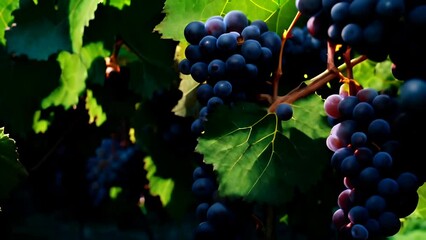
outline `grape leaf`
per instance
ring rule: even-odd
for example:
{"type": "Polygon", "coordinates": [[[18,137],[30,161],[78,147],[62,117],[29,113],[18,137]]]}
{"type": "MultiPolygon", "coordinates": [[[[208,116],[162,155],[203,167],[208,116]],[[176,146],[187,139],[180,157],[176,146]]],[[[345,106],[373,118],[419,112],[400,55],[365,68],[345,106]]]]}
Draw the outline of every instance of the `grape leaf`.
{"type": "Polygon", "coordinates": [[[292,128],[296,128],[307,135],[313,139],[323,138],[327,138],[330,133],[331,128],[327,121],[327,116],[323,108],[324,104],[324,100],[320,96],[315,94],[312,94],[304,98],[298,100],[292,104],[293,112],[293,117],[291,121],[282,121],[283,133],[289,138],[287,131],[292,128]]]}
{"type": "Polygon", "coordinates": [[[149,190],[152,196],[159,196],[162,204],[165,206],[170,202],[172,194],[174,187],[174,181],[170,178],[166,179],[159,177],[155,175],[156,169],[156,167],[151,157],[146,157],[144,160],[144,168],[147,172],[146,176],[148,181],[149,181],[149,190]]]}
{"type": "Polygon", "coordinates": [[[92,1],[70,0],[65,0],[56,5],[52,1],[28,4],[14,12],[15,20],[16,25],[6,32],[7,46],[8,52],[20,56],[26,56],[31,59],[40,60],[46,60],[53,54],[59,53],[61,51],[79,52],[82,47],[84,28],[94,16],[94,13],[98,5],[103,0],[92,1]]]}
{"type": "Polygon", "coordinates": [[[132,73],[129,85],[130,89],[144,98],[150,98],[155,91],[160,91],[177,85],[180,81],[174,58],[177,42],[165,39],[161,39],[161,35],[153,30],[154,26],[160,22],[164,16],[161,12],[163,7],[163,1],[145,1],[132,1],[131,6],[124,6],[121,11],[114,7],[101,5],[97,10],[95,19],[91,21],[88,28],[86,28],[84,39],[85,43],[96,41],[103,41],[105,46],[112,50],[115,45],[116,40],[123,40],[126,48],[132,52],[138,59],[125,63],[132,73]]]}
{"type": "Polygon", "coordinates": [[[225,196],[234,197],[243,197],[247,200],[267,203],[275,205],[286,203],[292,199],[294,190],[297,188],[302,191],[306,191],[317,181],[323,168],[328,160],[328,155],[324,151],[325,147],[323,138],[312,139],[297,128],[289,127],[285,132],[288,137],[282,133],[281,124],[275,113],[268,113],[261,107],[249,104],[238,104],[233,108],[221,107],[211,115],[206,123],[206,132],[199,138],[196,150],[204,155],[205,162],[212,164],[218,173],[219,193],[225,196]]]}
{"type": "Polygon", "coordinates": [[[13,17],[12,12],[17,9],[19,8],[19,0],[2,0],[4,1],[0,1],[0,18],[1,22],[0,27],[0,44],[5,44],[6,40],[4,36],[5,32],[5,30],[9,28],[10,27],[10,23],[13,21],[13,17]]]}
{"type": "Polygon", "coordinates": [[[426,219],[426,184],[423,184],[422,186],[418,188],[417,192],[419,196],[419,201],[417,206],[415,210],[412,214],[418,217],[420,217],[424,219],[426,219]]]}
{"type": "Polygon", "coordinates": [[[27,3],[25,6],[21,6],[18,10],[13,12],[15,26],[5,32],[6,42],[8,53],[14,54],[18,56],[26,56],[31,59],[38,60],[48,60],[49,56],[57,53],[63,50],[71,51],[72,50],[69,32],[70,26],[67,17],[67,9],[61,8],[56,10],[53,1],[43,1],[36,5],[32,2],[27,3]]]}
{"type": "Polygon", "coordinates": [[[117,8],[121,10],[124,6],[129,6],[131,4],[131,0],[103,0],[103,4],[105,5],[109,5],[117,8]]]}
{"type": "MultiPolygon", "coordinates": [[[[96,16],[94,14],[97,8],[98,4],[103,2],[103,0],[90,1],[74,0],[69,0],[69,4],[69,6],[65,5],[62,7],[68,7],[69,11],[68,13],[68,17],[70,28],[70,35],[72,44],[72,48],[74,52],[79,52],[82,46],[83,39],[83,35],[85,26],[88,26],[90,20],[96,16]]],[[[68,2],[68,1],[59,1],[64,3],[68,2]]]]}
{"type": "Polygon", "coordinates": [[[162,22],[155,27],[155,30],[161,33],[163,37],[173,39],[177,41],[184,41],[183,30],[188,23],[196,20],[205,21],[210,17],[216,15],[224,16],[228,12],[232,10],[240,10],[244,12],[250,20],[264,20],[267,24],[270,30],[276,32],[280,35],[290,24],[294,17],[297,11],[294,1],[258,1],[249,0],[235,1],[213,0],[201,0],[195,2],[191,0],[182,1],[172,0],[166,0],[164,8],[166,16],[162,22]]]}
{"type": "MultiPolygon", "coordinates": [[[[59,62],[61,69],[60,86],[53,91],[50,95],[43,99],[42,104],[42,108],[45,109],[51,106],[57,106],[62,105],[66,109],[78,103],[78,99],[80,95],[85,89],[86,85],[85,82],[88,76],[88,72],[94,60],[100,57],[103,58],[109,55],[109,52],[103,49],[102,43],[91,43],[91,44],[84,46],[79,54],[63,51],[58,55],[57,60],[59,62]]],[[[100,74],[104,74],[106,69],[104,69],[100,74]]]]}
{"type": "Polygon", "coordinates": [[[106,113],[103,111],[102,106],[100,106],[97,102],[96,98],[93,96],[93,92],[92,91],[88,89],[86,92],[86,102],[85,106],[88,111],[89,117],[89,123],[95,123],[98,127],[102,125],[107,119],[106,113]]]}
{"type": "Polygon", "coordinates": [[[357,65],[353,68],[353,73],[357,81],[365,88],[373,88],[377,90],[384,90],[391,87],[399,87],[402,82],[394,78],[392,74],[391,67],[392,61],[388,60],[381,62],[375,62],[367,60],[357,65]]]}
{"type": "Polygon", "coordinates": [[[15,188],[17,184],[25,178],[28,174],[25,168],[18,159],[18,154],[15,140],[9,137],[9,134],[5,134],[3,126],[0,129],[0,199],[6,199],[11,191],[15,188]]]}

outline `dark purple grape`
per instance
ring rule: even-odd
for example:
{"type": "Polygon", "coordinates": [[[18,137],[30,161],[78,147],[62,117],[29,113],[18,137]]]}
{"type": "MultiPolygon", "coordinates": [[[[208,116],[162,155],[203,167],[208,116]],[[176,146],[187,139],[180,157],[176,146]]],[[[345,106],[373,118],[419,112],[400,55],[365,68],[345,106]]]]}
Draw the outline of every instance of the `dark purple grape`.
{"type": "Polygon", "coordinates": [[[241,47],[241,54],[247,61],[251,61],[253,62],[257,60],[261,57],[262,51],[262,47],[260,43],[256,40],[250,39],[246,40],[245,40],[241,47]]]}
{"type": "Polygon", "coordinates": [[[367,240],[369,237],[369,233],[367,229],[364,225],[360,224],[356,224],[352,226],[351,231],[351,235],[354,240],[367,240]]]}
{"type": "Polygon", "coordinates": [[[380,195],[385,197],[389,197],[397,195],[400,192],[398,183],[393,179],[391,178],[384,178],[378,183],[377,188],[377,189],[380,195]]]}
{"type": "Polygon", "coordinates": [[[296,0],[296,6],[299,12],[300,11],[303,15],[310,16],[311,16],[317,13],[321,10],[322,6],[322,0],[296,0]]]}
{"type": "Polygon", "coordinates": [[[199,21],[193,21],[186,25],[186,26],[184,30],[184,35],[187,42],[191,44],[198,45],[199,41],[205,36],[207,35],[207,32],[205,28],[205,24],[203,22],[199,21]]]}
{"type": "Polygon", "coordinates": [[[362,44],[363,38],[363,30],[361,26],[357,24],[353,23],[349,23],[342,28],[341,36],[343,41],[348,44],[351,45],[356,46],[362,44]]]}
{"type": "Polygon", "coordinates": [[[183,74],[188,75],[190,74],[190,70],[192,65],[191,63],[188,59],[184,59],[179,62],[178,67],[179,71],[183,74]]]}
{"type": "Polygon", "coordinates": [[[371,195],[366,201],[365,206],[368,210],[368,211],[374,215],[378,215],[379,214],[385,210],[387,205],[386,206],[386,201],[382,196],[378,195],[371,195]]]}
{"type": "Polygon", "coordinates": [[[203,62],[197,62],[192,65],[190,73],[192,77],[196,82],[201,83],[202,83],[207,80],[208,76],[208,71],[207,64],[203,62]]]}
{"type": "Polygon", "coordinates": [[[359,205],[351,208],[348,213],[348,217],[352,223],[357,224],[361,223],[361,224],[366,222],[369,218],[369,214],[368,209],[363,206],[359,206],[359,205]]]}
{"type": "Polygon", "coordinates": [[[207,212],[207,221],[211,223],[215,226],[223,226],[229,223],[229,222],[231,218],[231,213],[227,207],[225,205],[220,202],[214,202],[209,208],[207,212]]]}
{"type": "Polygon", "coordinates": [[[225,77],[226,71],[226,66],[225,62],[219,59],[213,59],[208,65],[208,72],[211,78],[220,79],[225,77]]]}
{"type": "Polygon", "coordinates": [[[214,57],[217,52],[217,38],[213,36],[209,35],[207,35],[201,39],[199,43],[199,47],[201,52],[204,56],[204,58],[209,57],[214,57]]]}
{"type": "Polygon", "coordinates": [[[221,80],[216,83],[213,88],[214,95],[221,98],[225,98],[231,95],[232,91],[232,85],[229,81],[225,80],[221,80]]]}
{"type": "Polygon", "coordinates": [[[222,34],[226,32],[226,27],[222,17],[220,16],[213,16],[206,20],[205,24],[205,28],[207,32],[208,35],[211,35],[217,38],[218,37],[222,34]]]}
{"type": "Polygon", "coordinates": [[[212,195],[215,190],[215,185],[214,181],[210,178],[203,177],[205,178],[199,178],[194,181],[192,185],[192,191],[197,198],[202,199],[207,199],[211,198],[212,195]]]}
{"type": "Polygon", "coordinates": [[[261,33],[259,27],[258,27],[254,25],[250,25],[250,26],[245,27],[242,32],[241,35],[245,41],[250,39],[257,40],[260,38],[261,33]]]}
{"type": "Polygon", "coordinates": [[[200,84],[196,91],[197,99],[202,105],[206,105],[208,100],[212,97],[214,96],[214,94],[213,87],[208,84],[200,84]]]}
{"type": "Polygon", "coordinates": [[[224,21],[226,28],[226,32],[230,32],[234,31],[240,33],[242,32],[244,28],[248,26],[248,19],[246,15],[242,12],[238,10],[233,10],[229,12],[224,16],[224,21]]]}
{"type": "Polygon", "coordinates": [[[393,165],[393,159],[391,155],[388,152],[380,151],[376,153],[373,158],[373,166],[379,169],[380,170],[384,170],[391,169],[391,168],[393,165]]]}
{"type": "Polygon", "coordinates": [[[293,116],[293,109],[291,105],[286,103],[281,103],[277,106],[276,111],[276,113],[279,120],[283,121],[287,121],[291,119],[293,116]]]}

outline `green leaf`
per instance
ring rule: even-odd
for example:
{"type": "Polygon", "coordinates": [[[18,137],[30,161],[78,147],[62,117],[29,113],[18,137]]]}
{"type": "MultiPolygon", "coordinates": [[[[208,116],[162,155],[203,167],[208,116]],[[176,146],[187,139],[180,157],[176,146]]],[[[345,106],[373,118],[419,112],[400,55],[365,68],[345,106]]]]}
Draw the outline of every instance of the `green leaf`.
{"type": "MultiPolygon", "coordinates": [[[[327,116],[323,108],[324,104],[324,100],[320,96],[315,94],[312,94],[304,98],[298,100],[292,104],[293,112],[293,117],[291,121],[282,121],[283,134],[289,137],[289,131],[291,128],[295,128],[302,132],[312,139],[328,138],[331,128],[327,121],[327,116]]],[[[324,147],[326,146],[324,141],[324,147]]]]}
{"type": "Polygon", "coordinates": [[[388,60],[381,62],[375,62],[367,60],[357,65],[353,69],[353,73],[356,81],[357,81],[365,88],[373,88],[377,90],[384,90],[393,87],[399,87],[402,82],[394,78],[392,74],[391,67],[392,61],[388,60]]]}
{"type": "Polygon", "coordinates": [[[177,41],[184,41],[185,39],[183,33],[185,26],[191,21],[201,20],[205,22],[210,16],[219,15],[223,16],[228,12],[232,10],[241,10],[246,14],[249,20],[264,20],[267,24],[270,30],[276,32],[279,36],[288,27],[296,14],[297,10],[294,1],[258,1],[248,0],[236,1],[214,0],[201,0],[195,2],[191,0],[182,1],[174,0],[166,0],[164,11],[167,15],[162,22],[155,27],[155,30],[161,33],[164,38],[173,39],[177,41]]]}
{"type": "Polygon", "coordinates": [[[0,130],[0,199],[7,199],[10,193],[28,174],[26,170],[23,165],[19,162],[18,158],[18,154],[15,140],[9,137],[9,134],[5,134],[3,126],[0,130]]]}
{"type": "Polygon", "coordinates": [[[417,207],[413,213],[411,214],[418,217],[419,217],[423,219],[426,219],[426,184],[423,184],[422,186],[418,188],[417,192],[419,196],[419,201],[417,207]]]}
{"type": "Polygon", "coordinates": [[[98,104],[96,99],[93,95],[92,91],[88,89],[86,92],[86,109],[88,110],[89,118],[89,123],[95,123],[98,127],[102,125],[107,119],[107,116],[100,105],[98,104]]]}
{"type": "Polygon", "coordinates": [[[151,157],[146,157],[144,160],[145,163],[144,168],[147,172],[146,176],[149,182],[149,190],[152,196],[159,196],[161,201],[163,205],[164,206],[168,205],[171,199],[172,193],[174,189],[174,181],[170,178],[166,179],[156,176],[155,175],[156,171],[156,167],[151,157]]]}
{"type": "MultiPolygon", "coordinates": [[[[98,4],[103,2],[103,0],[93,0],[89,1],[75,0],[70,0],[68,10],[68,17],[70,28],[70,35],[72,43],[72,48],[74,52],[79,52],[82,46],[84,29],[89,23],[89,21],[95,17],[95,12],[98,6],[98,4]]],[[[66,0],[61,2],[67,2],[66,0]]]]}
{"type": "Polygon", "coordinates": [[[16,26],[6,32],[7,44],[8,52],[20,56],[24,55],[31,59],[40,60],[46,60],[52,55],[62,51],[66,51],[78,53],[82,47],[84,29],[88,25],[90,20],[94,18],[94,14],[98,5],[102,0],[91,1],[73,0],[65,0],[59,1],[57,6],[53,1],[28,4],[14,13],[16,26]]]}
{"type": "Polygon", "coordinates": [[[124,6],[129,6],[131,4],[131,0],[103,0],[103,4],[112,6],[117,8],[121,10],[124,6]]]}
{"type": "MultiPolygon", "coordinates": [[[[74,54],[64,51],[58,55],[57,60],[62,70],[60,80],[61,85],[42,101],[42,108],[45,109],[51,106],[58,106],[62,105],[65,109],[67,109],[78,103],[79,97],[84,91],[86,87],[86,80],[88,76],[88,72],[92,64],[95,60],[109,55],[109,52],[103,49],[102,43],[91,43],[91,44],[84,46],[79,54],[75,53],[74,54]]],[[[101,75],[105,74],[105,69],[99,69],[101,75]]]]}
{"type": "Polygon", "coordinates": [[[9,28],[13,20],[13,17],[12,12],[17,9],[19,8],[19,0],[2,0],[4,1],[0,1],[0,44],[4,45],[6,42],[6,40],[4,36],[5,32],[5,30],[9,28]]]}
{"type": "Polygon", "coordinates": [[[55,54],[63,50],[71,51],[70,26],[67,19],[68,15],[67,10],[63,7],[56,9],[52,1],[48,2],[44,1],[36,5],[32,2],[30,2],[13,13],[16,25],[4,33],[7,40],[7,47],[8,53],[20,56],[26,56],[31,59],[38,60],[47,60],[53,54],[55,54]]]}
{"type": "Polygon", "coordinates": [[[153,28],[161,21],[164,16],[161,12],[163,8],[163,1],[155,1],[144,0],[140,1],[132,1],[131,6],[126,6],[120,11],[114,7],[101,5],[96,12],[96,17],[85,30],[85,43],[96,41],[103,41],[105,47],[113,49],[117,40],[124,40],[124,47],[132,53],[132,57],[137,56],[137,61],[130,58],[126,65],[132,73],[129,85],[130,89],[144,98],[150,98],[155,91],[161,91],[178,85],[180,81],[174,58],[177,42],[171,40],[161,39],[161,35],[157,32],[153,32],[153,28]]]}
{"type": "Polygon", "coordinates": [[[204,155],[204,162],[214,165],[214,169],[218,172],[219,188],[219,193],[225,196],[234,197],[242,197],[249,201],[262,202],[277,205],[292,201],[294,189],[306,191],[318,180],[325,165],[322,156],[326,156],[324,139],[312,139],[296,128],[290,126],[285,132],[288,137],[282,134],[281,123],[275,113],[266,113],[266,110],[258,106],[250,104],[239,104],[232,108],[221,107],[211,115],[206,123],[206,132],[200,137],[196,150],[204,155]],[[308,150],[311,158],[305,157],[308,150]]]}

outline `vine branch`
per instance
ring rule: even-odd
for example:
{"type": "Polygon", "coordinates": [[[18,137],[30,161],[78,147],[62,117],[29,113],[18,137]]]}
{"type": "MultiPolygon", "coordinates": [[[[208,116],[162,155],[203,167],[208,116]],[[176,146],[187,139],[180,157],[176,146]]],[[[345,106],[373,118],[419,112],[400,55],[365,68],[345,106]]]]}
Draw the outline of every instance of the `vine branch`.
{"type": "MultiPolygon", "coordinates": [[[[299,99],[309,95],[314,92],[327,83],[336,77],[336,72],[332,70],[328,69],[325,71],[308,81],[310,83],[305,86],[300,86],[283,96],[277,97],[274,101],[270,106],[268,110],[270,112],[274,112],[276,108],[279,104],[284,102],[288,103],[292,103],[299,99]]],[[[368,58],[364,54],[359,57],[355,58],[350,61],[350,66],[354,66],[362,62],[368,58]]],[[[347,64],[344,63],[337,68],[339,73],[347,68],[347,64]]]]}

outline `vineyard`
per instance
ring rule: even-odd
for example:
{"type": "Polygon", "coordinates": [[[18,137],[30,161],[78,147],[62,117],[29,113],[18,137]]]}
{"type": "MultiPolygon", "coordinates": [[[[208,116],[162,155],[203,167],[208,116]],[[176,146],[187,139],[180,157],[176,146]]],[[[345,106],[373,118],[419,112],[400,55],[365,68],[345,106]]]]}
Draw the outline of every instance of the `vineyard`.
{"type": "Polygon", "coordinates": [[[86,240],[98,239],[269,240],[415,240],[426,239],[426,167],[422,136],[426,135],[426,37],[426,0],[301,0],[290,1],[158,0],[2,0],[0,4],[0,239],[51,240],[55,239],[86,240]]]}

